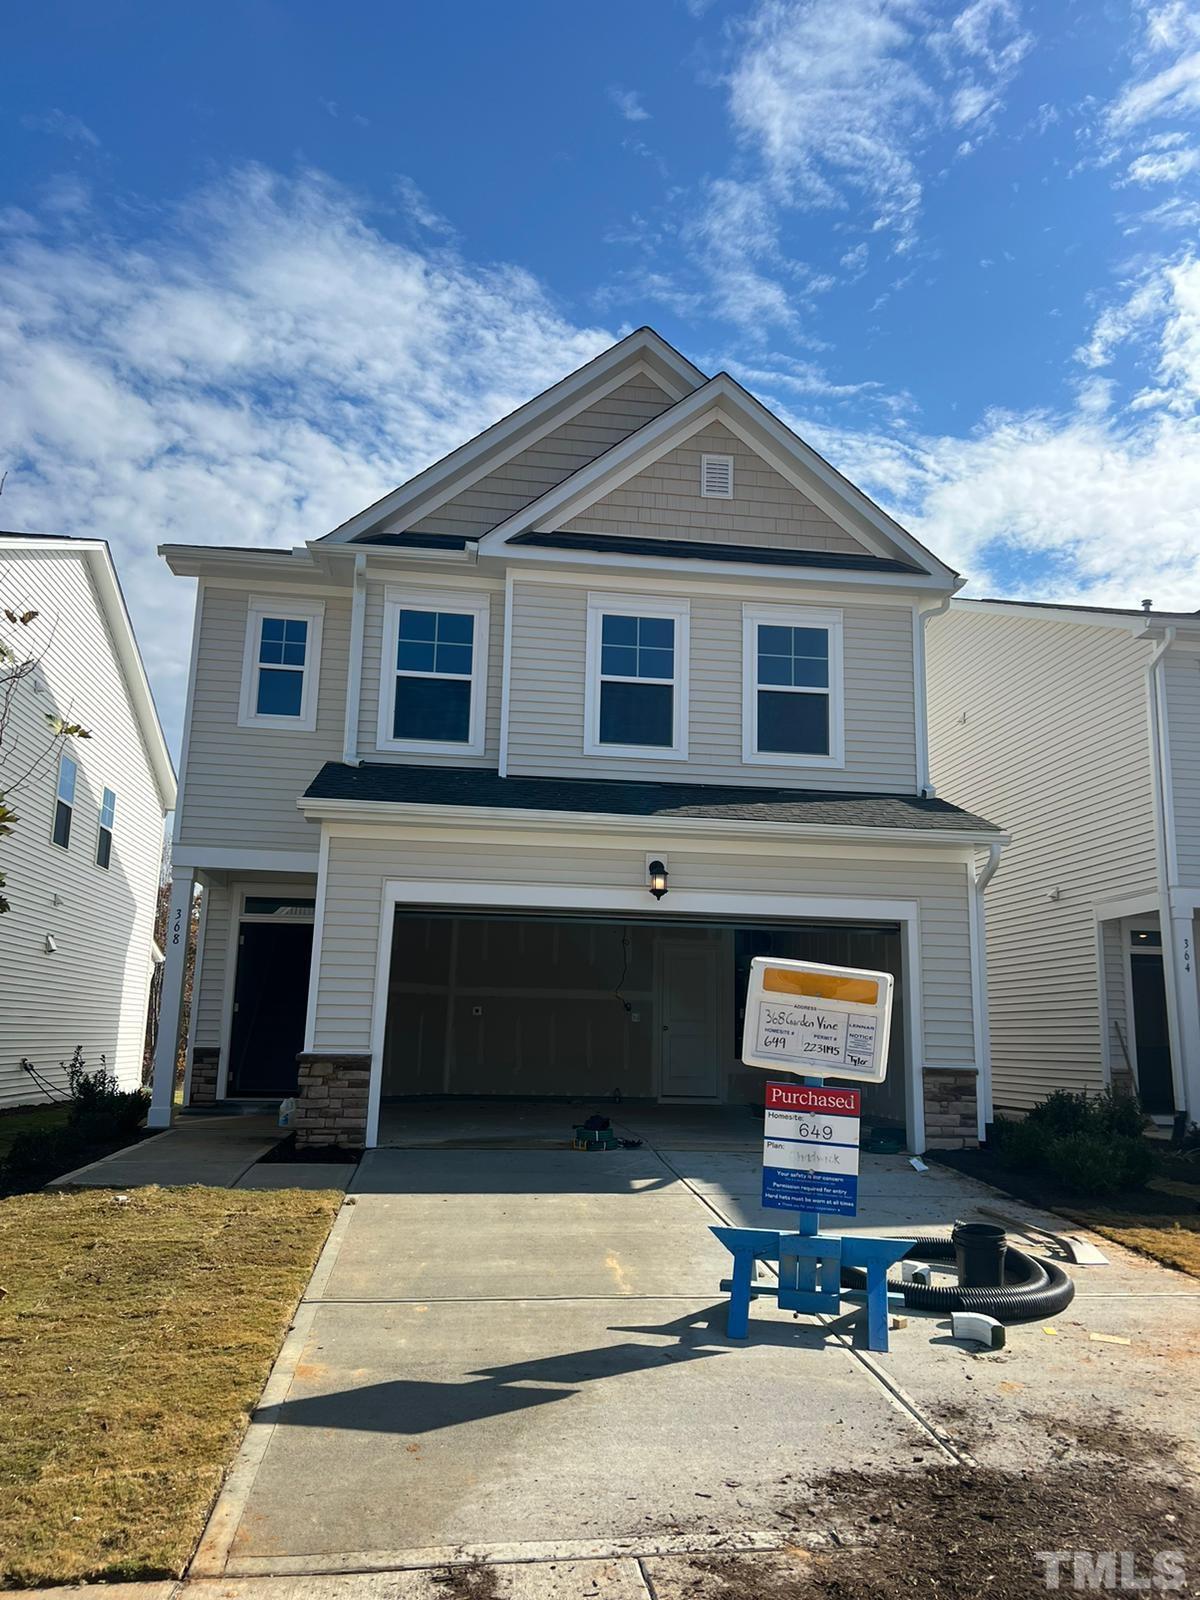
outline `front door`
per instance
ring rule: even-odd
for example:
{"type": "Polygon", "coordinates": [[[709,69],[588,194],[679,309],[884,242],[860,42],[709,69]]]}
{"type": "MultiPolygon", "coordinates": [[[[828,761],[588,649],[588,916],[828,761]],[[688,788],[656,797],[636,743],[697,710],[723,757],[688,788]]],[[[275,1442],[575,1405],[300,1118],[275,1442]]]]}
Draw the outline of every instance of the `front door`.
{"type": "Polygon", "coordinates": [[[313,931],[312,923],[243,922],[240,930],[230,1047],[230,1063],[226,1093],[231,1096],[283,1097],[295,1093],[297,1086],[297,1056],[303,1046],[313,931]]]}
{"type": "Polygon", "coordinates": [[[1135,951],[1130,954],[1136,1058],[1139,1095],[1145,1110],[1152,1115],[1172,1115],[1175,1111],[1162,954],[1158,952],[1135,951]]]}
{"type": "Polygon", "coordinates": [[[665,940],[659,950],[658,985],[658,1015],[661,1043],[660,1097],[712,1101],[719,1094],[718,984],[719,948],[713,943],[665,940]]]}

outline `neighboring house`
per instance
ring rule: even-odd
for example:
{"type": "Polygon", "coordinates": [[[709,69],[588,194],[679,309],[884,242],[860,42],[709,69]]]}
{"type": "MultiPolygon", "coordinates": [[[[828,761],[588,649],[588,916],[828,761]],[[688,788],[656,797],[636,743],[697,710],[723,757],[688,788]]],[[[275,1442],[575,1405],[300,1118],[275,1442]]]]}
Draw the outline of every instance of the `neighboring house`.
{"type": "Polygon", "coordinates": [[[726,374],[709,379],[650,330],[638,331],[328,535],[295,550],[167,546],[172,571],[199,580],[153,1120],[166,1124],[182,977],[181,942],[194,877],[204,890],[188,1059],[189,1103],[298,1093],[302,1140],[383,1143],[402,1132],[405,1097],[449,1094],[644,1098],[691,1105],[762,1099],[762,1076],[739,1065],[738,1033],[749,959],[759,951],[890,968],[899,978],[890,1079],[867,1096],[867,1118],[904,1127],[910,1147],[974,1139],[989,1108],[977,863],[1000,849],[999,831],[929,794],[924,713],[924,620],[960,581],[726,374]]]}
{"type": "Polygon", "coordinates": [[[994,1091],[997,1107],[1028,1108],[1054,1088],[1095,1091],[1110,1082],[1135,1083],[1148,1111],[1167,1122],[1178,1112],[1200,1119],[1200,1023],[1195,952],[1197,908],[1200,904],[1200,615],[988,600],[957,601],[928,628],[931,770],[944,796],[1002,819],[1013,840],[987,893],[987,936],[994,1091]]]}
{"type": "Polygon", "coordinates": [[[103,541],[0,532],[0,610],[37,611],[37,619],[24,628],[0,617],[0,632],[20,659],[36,659],[36,669],[14,685],[0,764],[0,790],[11,787],[10,802],[19,819],[12,835],[0,841],[0,860],[12,909],[0,917],[0,1106],[41,1101],[47,1092],[20,1064],[25,1057],[56,1090],[66,1086],[62,1066],[80,1045],[90,1070],[105,1060],[125,1088],[141,1082],[165,816],[175,803],[175,777],[109,551],[103,541]],[[91,737],[55,739],[46,715],[81,724],[91,737]]]}

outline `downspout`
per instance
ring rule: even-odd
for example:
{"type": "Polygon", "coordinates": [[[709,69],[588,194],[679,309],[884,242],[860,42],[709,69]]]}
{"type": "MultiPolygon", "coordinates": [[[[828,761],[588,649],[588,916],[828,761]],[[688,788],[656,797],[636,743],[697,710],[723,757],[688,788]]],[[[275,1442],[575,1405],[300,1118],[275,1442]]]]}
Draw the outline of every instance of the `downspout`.
{"type": "Polygon", "coordinates": [[[356,767],[359,763],[357,751],[361,688],[365,603],[365,580],[366,552],[357,552],[354,561],[351,619],[348,660],[343,751],[342,762],[356,767]]]}
{"type": "Polygon", "coordinates": [[[977,1135],[982,1142],[986,1136],[986,1127],[994,1118],[988,1002],[985,891],[997,871],[1003,846],[998,841],[988,844],[988,856],[982,868],[975,868],[971,904],[973,960],[972,967],[972,983],[975,1005],[975,1033],[977,1108],[977,1135]]]}
{"type": "Polygon", "coordinates": [[[946,595],[937,605],[924,610],[914,604],[916,624],[914,631],[914,706],[916,729],[916,788],[921,797],[934,798],[937,790],[931,781],[930,772],[927,701],[925,633],[929,620],[947,613],[953,595],[946,595]]]}
{"type": "Polygon", "coordinates": [[[1151,770],[1155,826],[1156,860],[1160,926],[1171,1062],[1172,1087],[1177,1111],[1186,1105],[1183,1069],[1183,1041],[1175,961],[1175,933],[1172,912],[1172,889],[1170,873],[1171,847],[1169,828],[1168,776],[1163,721],[1162,660],[1175,640],[1177,629],[1167,625],[1163,638],[1154,648],[1146,665],[1146,678],[1151,749],[1151,770]]]}

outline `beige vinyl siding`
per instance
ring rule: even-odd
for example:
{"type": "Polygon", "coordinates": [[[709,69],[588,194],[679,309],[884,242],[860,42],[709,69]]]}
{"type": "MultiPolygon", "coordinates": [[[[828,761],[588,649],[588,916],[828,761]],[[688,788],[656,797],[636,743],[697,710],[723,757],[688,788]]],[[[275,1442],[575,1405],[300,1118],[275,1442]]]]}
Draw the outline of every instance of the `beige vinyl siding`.
{"type": "Polygon", "coordinates": [[[116,649],[84,558],[77,553],[0,551],[4,604],[39,610],[39,622],[10,638],[15,647],[42,655],[38,674],[44,693],[26,678],[17,691],[7,737],[6,777],[23,769],[13,754],[43,752],[49,745],[44,713],[60,714],[86,727],[92,736],[64,746],[79,766],[69,849],[50,843],[59,767],[57,752],[35,762],[32,773],[11,796],[19,818],[14,834],[3,842],[3,864],[12,910],[0,920],[0,1104],[20,1104],[45,1098],[18,1064],[25,1055],[58,1086],[66,1081],[58,1066],[81,1044],[89,1069],[99,1068],[102,1054],[125,1088],[138,1085],[141,1076],[153,933],[163,842],[161,802],[116,649]],[[105,786],[117,794],[111,865],[106,871],[96,864],[99,812],[105,786]],[[46,953],[48,935],[58,948],[46,953]]]}
{"type": "Polygon", "coordinates": [[[1109,1038],[1108,1043],[1109,1060],[1112,1070],[1118,1074],[1131,1069],[1127,1066],[1126,1049],[1132,1058],[1131,1030],[1128,1012],[1128,923],[1114,918],[1103,924],[1101,929],[1103,976],[1109,1038]]]}
{"type": "Polygon", "coordinates": [[[426,517],[412,524],[413,532],[462,533],[477,538],[542,495],[673,404],[668,394],[648,377],[639,376],[627,382],[539,440],[426,517]]]}
{"type": "MultiPolygon", "coordinates": [[[[358,1052],[369,1049],[383,886],[391,878],[527,885],[568,884],[582,886],[580,909],[585,911],[588,886],[627,888],[644,882],[646,848],[653,843],[653,822],[648,818],[646,838],[607,847],[504,843],[502,838],[469,841],[448,833],[442,842],[333,835],[330,839],[314,1047],[358,1052]]],[[[854,849],[832,843],[820,854],[803,855],[782,849],[761,854],[722,853],[711,845],[670,848],[671,887],[683,890],[723,892],[731,896],[755,894],[918,900],[925,1059],[929,1065],[951,1067],[974,1063],[966,869],[962,862],[917,859],[879,847],[854,849]]]]}
{"type": "Polygon", "coordinates": [[[986,894],[990,1011],[995,1105],[1027,1109],[1054,1087],[1095,1091],[1103,1078],[1094,903],[1156,893],[1154,833],[1144,674],[1147,647],[1116,628],[970,609],[966,604],[928,624],[928,677],[932,777],[941,796],[1007,828],[1014,837],[986,894]]]}
{"type": "MultiPolygon", "coordinates": [[[[861,604],[844,605],[845,767],[745,765],[742,756],[742,600],[710,593],[691,596],[689,753],[686,761],[584,755],[586,617],[588,587],[517,580],[513,592],[513,640],[510,669],[509,774],[775,785],[837,791],[913,793],[917,782],[912,649],[912,613],[909,607],[861,604]]],[[[790,587],[780,603],[803,604],[805,598],[790,587]]]]}
{"type": "Polygon", "coordinates": [[[693,540],[863,554],[871,554],[726,427],[713,422],[563,525],[562,531],[693,540]],[[734,457],[733,499],[707,498],[700,494],[701,456],[707,452],[734,457]]]}
{"type": "Polygon", "coordinates": [[[1163,660],[1175,833],[1180,884],[1200,889],[1200,656],[1176,650],[1169,650],[1163,660]]]}
{"type": "Polygon", "coordinates": [[[204,893],[206,906],[199,974],[193,1001],[197,1012],[191,1040],[194,1048],[217,1048],[221,1046],[226,967],[232,924],[233,898],[230,888],[224,883],[205,884],[204,893]]]}
{"type": "MultiPolygon", "coordinates": [[[[325,761],[342,759],[350,608],[348,596],[331,592],[325,599],[316,731],[238,725],[249,592],[205,584],[199,618],[200,636],[182,803],[175,836],[180,845],[318,851],[318,831],[302,818],[295,803],[325,761]]],[[[288,590],[263,587],[253,593],[286,603],[288,590]]]]}
{"type": "MultiPolygon", "coordinates": [[[[363,629],[363,657],[357,746],[362,759],[384,762],[416,763],[425,766],[483,767],[495,769],[499,754],[503,664],[504,596],[502,589],[490,591],[484,755],[467,757],[451,751],[443,755],[422,753],[413,755],[388,750],[380,751],[377,745],[386,588],[417,594],[423,589],[445,592],[452,586],[425,574],[411,579],[398,575],[391,584],[369,583],[366,590],[363,629]]],[[[487,590],[456,584],[452,592],[475,596],[487,590]]],[[[394,640],[387,641],[388,664],[395,662],[394,640]]]]}

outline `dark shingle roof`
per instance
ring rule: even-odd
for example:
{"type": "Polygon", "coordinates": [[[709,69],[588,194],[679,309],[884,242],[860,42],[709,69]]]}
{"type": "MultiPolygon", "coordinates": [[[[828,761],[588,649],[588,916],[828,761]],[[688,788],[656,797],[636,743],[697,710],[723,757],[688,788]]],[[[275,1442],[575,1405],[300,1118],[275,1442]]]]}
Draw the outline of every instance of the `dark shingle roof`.
{"type": "Polygon", "coordinates": [[[829,793],[789,789],[542,778],[501,778],[496,771],[369,763],[354,767],[331,761],[320,770],[304,798],[436,806],[480,806],[510,809],[681,819],[696,818],[754,823],[790,823],[821,827],[868,827],[963,833],[1000,832],[995,826],[944,801],[905,795],[829,793]]]}
{"type": "Polygon", "coordinates": [[[579,550],[680,559],[695,559],[723,562],[904,574],[927,576],[925,569],[905,561],[858,553],[733,544],[673,538],[659,539],[623,535],[556,532],[529,532],[512,537],[511,544],[551,549],[579,550]]]}
{"type": "Polygon", "coordinates": [[[464,535],[409,532],[381,532],[358,536],[352,543],[415,548],[464,550],[468,544],[479,542],[464,535]]]}

